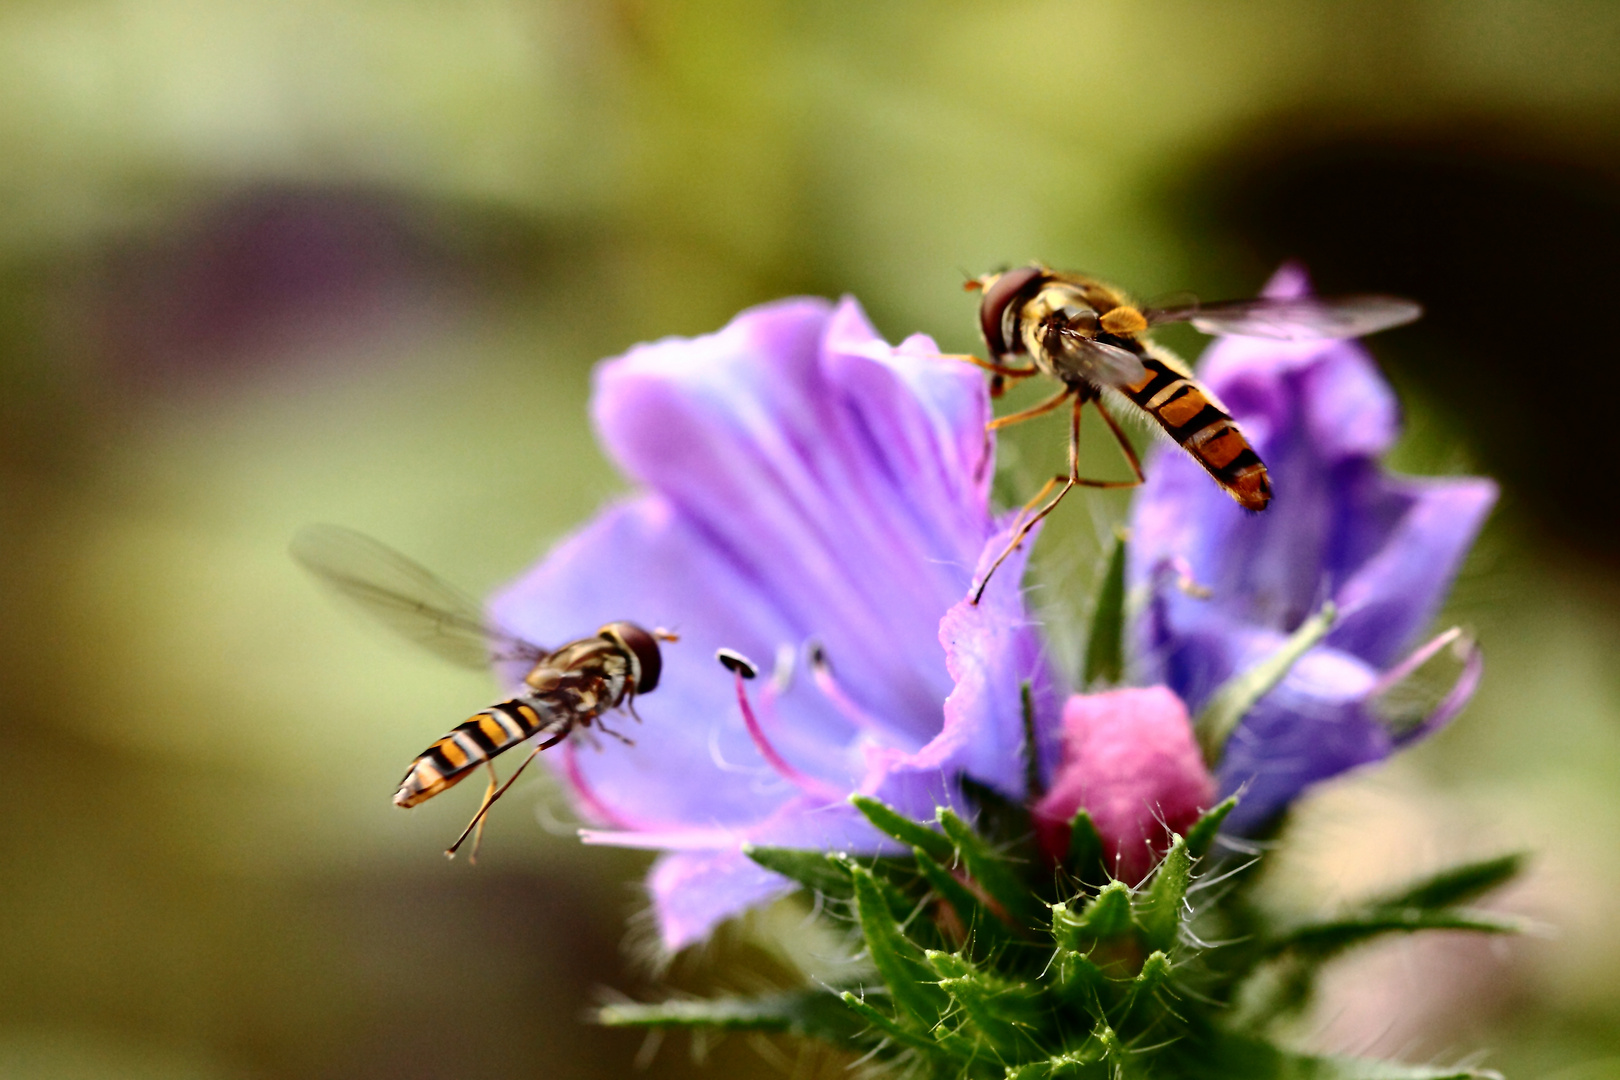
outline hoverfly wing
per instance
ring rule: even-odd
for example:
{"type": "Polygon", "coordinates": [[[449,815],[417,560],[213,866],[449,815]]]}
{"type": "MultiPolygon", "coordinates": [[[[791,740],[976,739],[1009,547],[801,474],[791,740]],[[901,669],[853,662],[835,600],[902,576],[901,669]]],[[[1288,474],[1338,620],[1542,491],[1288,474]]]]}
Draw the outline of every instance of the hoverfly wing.
{"type": "Polygon", "coordinates": [[[1070,357],[1077,361],[1081,372],[1087,380],[1102,386],[1117,387],[1139,384],[1148,378],[1148,373],[1140,356],[1129,350],[1097,340],[1079,331],[1063,329],[1064,347],[1070,357]]]}
{"type": "Polygon", "coordinates": [[[289,546],[290,556],[330,590],[414,643],[457,665],[483,670],[494,660],[511,659],[538,661],[547,651],[488,624],[478,602],[446,583],[409,558],[362,533],[335,525],[315,525],[302,528],[289,546]]]}
{"type": "Polygon", "coordinates": [[[1331,297],[1263,298],[1151,309],[1143,313],[1150,325],[1185,321],[1206,334],[1229,334],[1287,340],[1334,339],[1355,338],[1412,322],[1422,315],[1421,305],[1403,298],[1375,295],[1331,297]]]}

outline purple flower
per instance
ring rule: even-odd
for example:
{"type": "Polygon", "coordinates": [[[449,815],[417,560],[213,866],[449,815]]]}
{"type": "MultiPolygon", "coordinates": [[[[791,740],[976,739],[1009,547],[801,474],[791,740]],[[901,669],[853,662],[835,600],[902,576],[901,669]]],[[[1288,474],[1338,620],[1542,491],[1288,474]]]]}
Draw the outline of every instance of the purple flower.
{"type": "MultiPolygon", "coordinates": [[[[1267,464],[1277,497],[1262,515],[1242,512],[1185,454],[1171,450],[1158,454],[1133,508],[1129,582],[1144,600],[1133,630],[1140,681],[1165,683],[1197,711],[1221,682],[1269,654],[1324,601],[1334,600],[1341,615],[1332,630],[1246,718],[1226,747],[1218,772],[1223,794],[1247,787],[1228,829],[1253,830],[1271,819],[1309,785],[1377,759],[1441,726],[1466,703],[1479,679],[1480,659],[1474,650],[1452,690],[1428,716],[1398,731],[1378,716],[1374,700],[1433,650],[1402,659],[1434,616],[1497,493],[1494,483],[1480,478],[1415,478],[1392,475],[1377,463],[1399,433],[1396,400],[1365,349],[1349,341],[1285,342],[1229,337],[1216,342],[1202,362],[1201,377],[1224,401],[1267,464]],[[1211,592],[1205,599],[1177,586],[1188,577],[1211,592]]],[[[1266,295],[1297,296],[1309,291],[1303,271],[1289,267],[1275,277],[1266,295]]]]}
{"type": "MultiPolygon", "coordinates": [[[[1031,681],[1043,732],[1056,739],[1057,697],[1018,592],[1023,556],[998,573],[980,606],[963,603],[975,570],[1005,542],[987,503],[993,450],[984,428],[991,412],[981,376],[918,335],[893,348],[878,337],[857,305],[799,298],[750,309],[717,334],[641,345],[597,370],[593,410],[603,444],[643,492],[608,508],[492,602],[494,616],[538,642],[565,640],[607,620],[627,619],[679,630],[681,642],[666,647],[662,683],[635,706],[646,722],[627,727],[636,744],[572,739],[549,756],[571,784],[582,812],[603,826],[583,834],[591,842],[661,850],[649,882],[664,946],[672,951],[702,938],[723,918],[792,887],[745,857],[742,843],[876,853],[888,845],[844,800],[854,791],[871,794],[920,819],[953,800],[962,773],[1018,796],[1025,794],[1020,683],[1031,681]],[[714,659],[721,646],[776,665],[776,673],[741,688],[714,659]]],[[[1043,770],[1056,761],[1056,745],[1042,744],[1043,770]]]]}

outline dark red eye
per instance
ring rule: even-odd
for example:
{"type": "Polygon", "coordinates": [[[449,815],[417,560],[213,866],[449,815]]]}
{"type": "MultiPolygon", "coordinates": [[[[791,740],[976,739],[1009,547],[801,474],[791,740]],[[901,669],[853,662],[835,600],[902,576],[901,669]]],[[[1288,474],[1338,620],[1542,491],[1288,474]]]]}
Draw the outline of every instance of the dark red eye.
{"type": "Polygon", "coordinates": [[[1009,271],[1000,275],[986,290],[982,299],[980,313],[981,329],[993,360],[1007,355],[1012,351],[1005,340],[1002,330],[1005,310],[1033,281],[1045,272],[1040,266],[1030,266],[1009,271]]]}
{"type": "Polygon", "coordinates": [[[661,652],[657,641],[651,633],[632,623],[618,622],[604,628],[604,636],[611,632],[636,656],[639,669],[639,677],[635,688],[637,693],[647,693],[656,688],[661,674],[661,652]]]}

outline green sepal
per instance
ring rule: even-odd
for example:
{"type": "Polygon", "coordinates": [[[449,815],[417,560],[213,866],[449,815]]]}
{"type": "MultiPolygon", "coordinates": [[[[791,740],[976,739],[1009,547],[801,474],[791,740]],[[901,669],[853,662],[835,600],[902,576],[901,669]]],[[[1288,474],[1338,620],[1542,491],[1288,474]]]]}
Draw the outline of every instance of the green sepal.
{"type": "Polygon", "coordinates": [[[1141,970],[1133,980],[1128,990],[1127,1003],[1121,1016],[1129,1016],[1139,1004],[1150,999],[1171,981],[1172,967],[1168,954],[1163,951],[1153,951],[1144,961],[1141,970]]]}
{"type": "Polygon", "coordinates": [[[1125,609],[1125,580],[1127,545],[1127,534],[1122,530],[1116,533],[1116,539],[1097,595],[1086,646],[1082,685],[1090,691],[1102,685],[1112,686],[1120,683],[1124,669],[1123,652],[1125,609]]]}
{"type": "Polygon", "coordinates": [[[995,788],[964,775],[958,780],[961,790],[973,812],[973,830],[989,843],[1014,843],[1028,838],[1030,823],[1029,810],[1023,801],[1014,801],[995,788]]]}
{"type": "Polygon", "coordinates": [[[1522,871],[1527,858],[1522,852],[1455,866],[1407,886],[1399,892],[1373,902],[1372,906],[1393,908],[1414,907],[1430,909],[1450,906],[1474,900],[1508,882],[1522,871]]]}
{"type": "Polygon", "coordinates": [[[819,851],[743,844],[742,852],[759,866],[789,879],[812,891],[831,899],[846,900],[852,896],[848,865],[837,856],[819,851]]]}
{"type": "Polygon", "coordinates": [[[927,1030],[937,1024],[941,1013],[948,1003],[948,997],[935,983],[936,976],[925,961],[921,950],[908,939],[895,919],[882,889],[869,871],[859,865],[850,867],[857,920],[866,942],[869,958],[889,989],[891,1000],[901,1023],[927,1030]]]}
{"type": "Polygon", "coordinates": [[[1111,991],[1111,981],[1100,966],[1087,955],[1065,950],[1052,960],[1052,969],[1059,995],[1066,1001],[1094,1014],[1101,1012],[1105,992],[1111,991]]]}
{"type": "Polygon", "coordinates": [[[894,1020],[852,993],[845,990],[839,997],[845,1006],[864,1022],[898,1044],[932,1055],[940,1051],[939,1043],[930,1038],[903,1027],[894,1020]]]}
{"type": "Polygon", "coordinates": [[[1094,1068],[1099,1058],[1099,1054],[1077,1051],[1054,1056],[1041,1061],[1008,1067],[1005,1076],[1006,1080],[1072,1080],[1083,1075],[1086,1070],[1094,1068]]]}
{"type": "Polygon", "coordinates": [[[1227,741],[1253,706],[1280,683],[1296,663],[1328,634],[1337,618],[1337,607],[1330,601],[1309,618],[1274,652],[1251,667],[1233,676],[1217,688],[1194,722],[1194,730],[1207,765],[1212,769],[1219,763],[1227,741]]]}
{"type": "Polygon", "coordinates": [[[1177,943],[1182,917],[1182,908],[1191,879],[1191,859],[1186,841],[1177,835],[1159,865],[1136,914],[1147,948],[1151,950],[1169,950],[1177,943]]]}
{"type": "Polygon", "coordinates": [[[989,844],[949,808],[941,807],[938,811],[938,820],[945,834],[953,843],[965,869],[991,899],[999,904],[1019,924],[1028,927],[1038,926],[1043,920],[1042,906],[1023,880],[1022,869],[991,848],[989,844]]]}
{"type": "Polygon", "coordinates": [[[1079,923],[1084,932],[1094,940],[1108,941],[1120,938],[1133,933],[1136,928],[1131,909],[1131,889],[1122,882],[1112,881],[1100,890],[1079,913],[1079,923]]]}
{"type": "Polygon", "coordinates": [[[1082,808],[1071,820],[1066,866],[1081,881],[1094,882],[1108,880],[1102,840],[1093,820],[1088,812],[1082,808]]]}
{"type": "Polygon", "coordinates": [[[615,1003],[598,1009],[595,1018],[598,1023],[612,1027],[673,1028],[700,1028],[735,1031],[788,1032],[809,1037],[835,1040],[848,1039],[859,1029],[835,996],[820,988],[747,997],[725,997],[701,1000],[677,1000],[658,1003],[615,1003]]]}
{"type": "Polygon", "coordinates": [[[1225,819],[1237,805],[1238,797],[1234,794],[1203,813],[1200,817],[1188,830],[1185,838],[1188,851],[1194,858],[1203,858],[1211,849],[1225,819]]]}
{"type": "Polygon", "coordinates": [[[955,860],[955,848],[948,838],[922,824],[907,818],[877,799],[857,794],[850,797],[849,801],[877,829],[908,847],[921,849],[938,863],[949,865],[955,860]]]}
{"type": "MultiPolygon", "coordinates": [[[[884,899],[894,920],[909,929],[914,938],[917,932],[915,918],[922,909],[925,888],[913,857],[856,857],[842,853],[828,855],[829,860],[837,862],[850,872],[857,866],[868,872],[884,899]]],[[[936,943],[931,937],[928,944],[936,943]]]]}

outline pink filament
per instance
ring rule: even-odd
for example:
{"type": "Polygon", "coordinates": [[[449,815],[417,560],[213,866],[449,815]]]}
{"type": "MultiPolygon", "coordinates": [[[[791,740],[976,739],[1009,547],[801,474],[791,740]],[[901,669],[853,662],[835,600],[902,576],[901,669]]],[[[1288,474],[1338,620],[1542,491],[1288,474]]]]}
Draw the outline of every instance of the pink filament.
{"type": "Polygon", "coordinates": [[[589,813],[603,823],[621,829],[637,829],[636,825],[609,807],[596,794],[586,781],[578,764],[576,748],[570,740],[561,746],[566,779],[574,789],[577,799],[589,813]]]}
{"type": "Polygon", "coordinates": [[[785,760],[769,741],[760,725],[747,696],[742,674],[734,672],[737,697],[747,731],[758,750],[770,766],[786,779],[807,793],[833,802],[842,798],[843,793],[830,785],[800,771],[785,760]]]}
{"type": "Polygon", "coordinates": [[[858,728],[869,732],[882,733],[883,729],[879,723],[850,698],[836,679],[824,657],[818,655],[811,663],[812,677],[818,689],[841,714],[858,728]]]}

